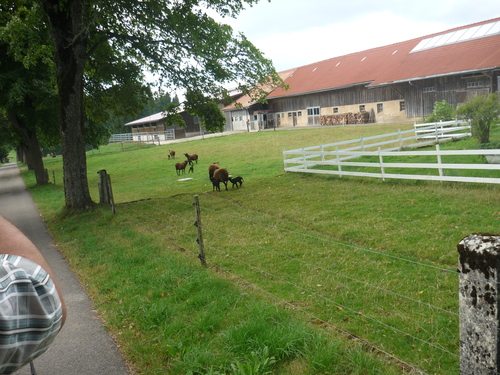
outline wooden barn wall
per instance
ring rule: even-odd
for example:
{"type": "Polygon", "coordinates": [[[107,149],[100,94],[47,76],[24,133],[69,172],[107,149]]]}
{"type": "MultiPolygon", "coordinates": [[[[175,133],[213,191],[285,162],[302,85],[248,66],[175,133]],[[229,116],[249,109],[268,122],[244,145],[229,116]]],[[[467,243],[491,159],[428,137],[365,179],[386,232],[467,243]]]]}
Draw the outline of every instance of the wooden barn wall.
{"type": "Polygon", "coordinates": [[[367,88],[363,86],[322,92],[284,98],[268,99],[269,105],[269,110],[277,112],[286,112],[290,111],[303,110],[310,107],[333,107],[357,104],[380,102],[395,100],[404,100],[401,93],[388,86],[376,88],[367,88]]]}
{"type": "Polygon", "coordinates": [[[435,102],[445,100],[455,108],[474,95],[482,95],[497,91],[500,79],[500,70],[493,70],[480,74],[445,76],[372,88],[368,88],[362,85],[343,89],[272,99],[268,99],[270,110],[274,112],[284,112],[295,111],[318,106],[322,108],[389,101],[394,100],[405,100],[406,118],[419,118],[427,116],[433,112],[435,102]],[[469,88],[467,83],[480,81],[482,86],[469,88]]]}
{"type": "Polygon", "coordinates": [[[433,111],[435,102],[445,100],[454,108],[464,103],[471,97],[475,95],[485,95],[498,90],[497,84],[495,82],[499,72],[492,72],[488,75],[461,75],[441,77],[416,81],[406,84],[405,89],[406,117],[424,117],[430,115],[433,111]],[[481,83],[480,87],[468,87],[468,84],[476,82],[481,83]],[[434,91],[429,91],[430,87],[434,91]]]}

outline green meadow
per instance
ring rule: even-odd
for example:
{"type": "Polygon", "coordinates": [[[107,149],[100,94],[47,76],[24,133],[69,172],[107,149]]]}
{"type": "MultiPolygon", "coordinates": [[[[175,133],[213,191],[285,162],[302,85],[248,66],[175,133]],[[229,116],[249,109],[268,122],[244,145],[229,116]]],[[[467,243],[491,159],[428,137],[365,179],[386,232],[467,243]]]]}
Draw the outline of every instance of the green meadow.
{"type": "MultiPolygon", "coordinates": [[[[60,156],[44,160],[52,183],[38,188],[31,172],[22,171],[27,184],[60,249],[91,296],[108,330],[115,336],[125,357],[140,374],[399,374],[423,371],[428,374],[458,374],[459,368],[457,245],[463,237],[475,232],[498,232],[500,186],[496,185],[373,179],[284,172],[282,151],[410,129],[412,124],[332,127],[256,132],[185,141],[159,146],[108,145],[87,153],[89,184],[93,201],[98,202],[98,171],[105,168],[111,177],[116,214],[108,206],[98,205],[85,212],[65,212],[60,156]],[[208,166],[214,162],[244,180],[243,187],[214,192],[208,177],[208,166]],[[200,155],[193,172],[177,176],[174,163],[184,160],[183,153],[200,155]],[[199,258],[198,229],[195,223],[201,224],[207,267],[202,267],[199,258]],[[201,222],[197,222],[193,205],[195,195],[200,202],[201,222]],[[168,159],[169,148],[177,152],[176,160],[168,159]]],[[[445,145],[454,148],[478,148],[476,139],[467,139],[445,145]]],[[[496,127],[491,139],[500,138],[496,127]]]]}

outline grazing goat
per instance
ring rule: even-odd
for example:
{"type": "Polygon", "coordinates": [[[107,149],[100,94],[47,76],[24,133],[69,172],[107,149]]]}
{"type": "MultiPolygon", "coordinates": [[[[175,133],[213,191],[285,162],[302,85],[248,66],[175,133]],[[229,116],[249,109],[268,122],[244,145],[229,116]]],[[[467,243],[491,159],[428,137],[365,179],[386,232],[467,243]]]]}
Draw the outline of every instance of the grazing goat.
{"type": "Polygon", "coordinates": [[[182,173],[185,173],[185,169],[189,161],[185,161],[183,162],[179,162],[175,164],[175,168],[176,168],[177,175],[181,175],[180,174],[182,170],[182,173]]]}
{"type": "Polygon", "coordinates": [[[192,161],[196,161],[197,164],[198,160],[198,155],[196,154],[191,154],[185,153],[184,155],[186,156],[187,160],[192,161]]]}
{"type": "Polygon", "coordinates": [[[230,176],[229,180],[232,184],[233,189],[235,186],[239,188],[242,184],[244,182],[243,177],[240,176],[232,178],[230,176]],[[239,187],[238,185],[239,183],[239,187]]]}
{"type": "Polygon", "coordinates": [[[229,176],[227,169],[223,168],[218,168],[220,169],[216,169],[213,176],[211,180],[214,182],[213,180],[217,180],[219,183],[221,182],[225,185],[226,191],[228,190],[227,185],[227,183],[229,176]]]}
{"type": "Polygon", "coordinates": [[[220,191],[220,181],[212,177],[210,179],[212,182],[213,187],[213,191],[220,191]]]}
{"type": "Polygon", "coordinates": [[[175,159],[175,154],[177,153],[173,150],[169,150],[168,160],[169,159],[175,159]]]}
{"type": "Polygon", "coordinates": [[[215,171],[215,170],[219,169],[218,162],[214,162],[214,163],[210,165],[208,169],[209,173],[209,178],[212,179],[213,175],[215,171]]]}

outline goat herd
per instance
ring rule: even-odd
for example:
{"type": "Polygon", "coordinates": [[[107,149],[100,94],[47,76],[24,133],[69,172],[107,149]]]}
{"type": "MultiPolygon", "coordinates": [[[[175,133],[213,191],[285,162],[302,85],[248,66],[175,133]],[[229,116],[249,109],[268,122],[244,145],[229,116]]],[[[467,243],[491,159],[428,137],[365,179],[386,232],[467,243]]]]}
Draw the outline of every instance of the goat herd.
{"type": "MultiPolygon", "coordinates": [[[[224,184],[226,191],[228,190],[227,185],[228,181],[232,183],[232,187],[241,187],[244,181],[241,176],[235,177],[234,178],[230,176],[227,169],[219,167],[218,162],[214,162],[214,163],[210,165],[208,169],[209,173],[209,178],[212,183],[213,187],[213,191],[220,191],[220,183],[224,184]]],[[[188,173],[194,173],[194,162],[198,163],[198,155],[185,153],[186,160],[182,162],[177,162],[175,165],[176,172],[179,177],[181,173],[185,173],[185,168],[189,165],[188,173]]],[[[176,152],[173,150],[169,150],[168,159],[175,159],[176,152]]]]}

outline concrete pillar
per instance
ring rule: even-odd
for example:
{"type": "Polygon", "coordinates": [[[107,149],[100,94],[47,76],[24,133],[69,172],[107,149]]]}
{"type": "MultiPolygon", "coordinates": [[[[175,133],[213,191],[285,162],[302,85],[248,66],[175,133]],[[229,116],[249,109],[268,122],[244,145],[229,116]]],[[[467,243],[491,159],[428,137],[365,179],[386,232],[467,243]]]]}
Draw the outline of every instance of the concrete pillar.
{"type": "Polygon", "coordinates": [[[460,375],[488,375],[500,373],[499,326],[499,299],[500,251],[500,236],[491,234],[473,234],[461,240],[457,246],[459,257],[459,304],[460,326],[460,375]]]}

